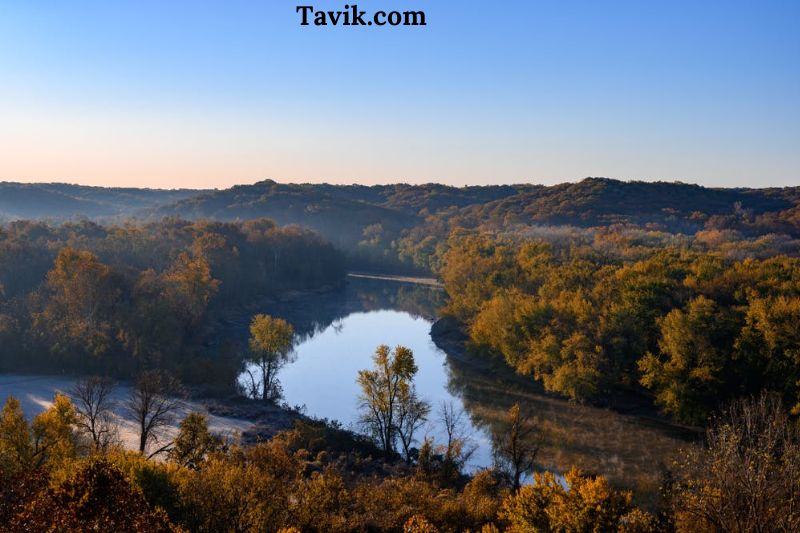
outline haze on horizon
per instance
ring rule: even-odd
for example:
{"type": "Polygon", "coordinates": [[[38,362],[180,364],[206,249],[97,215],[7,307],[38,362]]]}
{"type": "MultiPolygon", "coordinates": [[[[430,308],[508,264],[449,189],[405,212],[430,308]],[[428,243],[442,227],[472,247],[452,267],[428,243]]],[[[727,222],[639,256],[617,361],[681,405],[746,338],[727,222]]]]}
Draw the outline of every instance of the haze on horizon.
{"type": "MultiPolygon", "coordinates": [[[[706,185],[762,187],[800,185],[800,3],[788,0],[639,2],[635,1],[503,2],[503,9],[473,0],[415,0],[407,5],[427,10],[428,28],[392,29],[301,28],[291,3],[177,1],[107,2],[88,0],[79,3],[5,2],[0,9],[0,181],[49,182],[168,188],[219,188],[271,178],[281,182],[494,184],[529,182],[550,184],[597,175],[626,180],[675,180],[706,185]]],[[[361,0],[373,8],[392,7],[391,0],[361,0]]]]}

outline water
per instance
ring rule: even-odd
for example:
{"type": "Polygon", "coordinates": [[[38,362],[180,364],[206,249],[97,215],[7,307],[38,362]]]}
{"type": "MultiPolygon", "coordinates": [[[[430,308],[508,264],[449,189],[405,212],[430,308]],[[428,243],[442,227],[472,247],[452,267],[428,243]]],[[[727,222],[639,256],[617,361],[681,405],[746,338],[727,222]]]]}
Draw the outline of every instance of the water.
{"type": "MultiPolygon", "coordinates": [[[[302,342],[296,349],[296,360],[284,368],[280,375],[286,401],[291,405],[304,405],[308,414],[341,422],[344,426],[357,431],[359,387],[356,382],[358,371],[372,367],[372,357],[377,346],[384,344],[391,346],[404,345],[412,350],[419,369],[415,379],[418,395],[433,407],[428,423],[418,436],[418,444],[427,433],[436,442],[444,442],[445,436],[438,418],[442,404],[451,402],[458,409],[464,409],[463,399],[448,389],[450,372],[446,354],[436,347],[429,336],[431,322],[421,317],[415,317],[404,311],[383,310],[353,313],[333,323],[321,332],[302,342]]],[[[474,468],[490,466],[492,459],[491,441],[487,432],[473,424],[467,415],[464,419],[463,430],[476,448],[468,466],[474,468]]]]}
{"type": "MultiPolygon", "coordinates": [[[[329,293],[303,296],[288,302],[271,302],[256,311],[285,318],[293,324],[298,334],[294,360],[278,374],[289,405],[304,405],[308,415],[336,420],[357,431],[359,389],[355,381],[359,370],[372,368],[372,356],[379,344],[402,345],[413,350],[419,370],[416,380],[418,394],[432,404],[431,422],[417,435],[420,442],[426,433],[440,443],[444,440],[436,415],[443,400],[465,411],[465,430],[477,448],[468,465],[470,470],[492,465],[491,435],[502,435],[507,429],[503,416],[515,403],[534,417],[542,443],[537,456],[537,469],[560,472],[576,465],[586,472],[605,475],[617,486],[636,489],[639,500],[655,497],[660,480],[661,464],[668,464],[673,454],[693,436],[654,417],[652,411],[635,404],[623,406],[630,414],[576,404],[544,393],[532,379],[517,375],[502,363],[473,358],[463,353],[445,354],[433,344],[429,331],[445,296],[443,292],[429,288],[387,281],[351,279],[346,288],[329,293]]],[[[228,334],[245,341],[250,314],[231,321],[228,334]]]]}

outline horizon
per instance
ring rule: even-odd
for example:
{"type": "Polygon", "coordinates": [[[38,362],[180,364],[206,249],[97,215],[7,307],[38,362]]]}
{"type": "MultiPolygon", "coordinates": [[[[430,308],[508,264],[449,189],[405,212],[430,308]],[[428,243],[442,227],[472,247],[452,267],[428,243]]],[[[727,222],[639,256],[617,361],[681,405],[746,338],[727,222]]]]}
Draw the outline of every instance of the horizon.
{"type": "Polygon", "coordinates": [[[344,187],[354,186],[377,187],[404,186],[418,187],[431,186],[443,186],[461,189],[478,187],[527,186],[536,186],[551,187],[570,184],[574,185],[589,180],[604,180],[628,184],[638,183],[695,186],[708,189],[739,189],[752,190],[800,188],[800,185],[728,186],[720,186],[706,185],[701,183],[684,181],[679,179],[672,180],[658,179],[647,180],[641,179],[623,179],[605,176],[588,176],[578,179],[555,180],[551,183],[545,183],[530,181],[491,183],[457,184],[446,183],[441,181],[432,181],[415,183],[406,181],[365,183],[353,181],[337,183],[323,179],[319,181],[289,181],[273,178],[258,179],[254,181],[240,182],[224,187],[158,187],[127,185],[109,185],[62,181],[19,181],[7,180],[0,178],[0,185],[55,185],[75,187],[164,191],[189,191],[204,192],[225,191],[237,187],[244,187],[253,186],[268,182],[273,182],[279,185],[339,186],[344,187]]]}
{"type": "MultiPolygon", "coordinates": [[[[293,4],[279,1],[257,6],[242,0],[228,2],[114,3],[87,0],[77,5],[17,3],[0,7],[0,117],[0,180],[23,182],[69,182],[108,187],[219,189],[254,181],[247,176],[279,176],[286,182],[449,184],[455,186],[526,183],[550,185],[593,175],[614,176],[621,180],[678,181],[713,187],[779,187],[800,184],[800,65],[799,3],[786,0],[717,2],[710,0],[644,4],[631,0],[603,3],[578,0],[566,3],[512,1],[492,7],[473,1],[440,0],[408,4],[427,10],[427,27],[376,29],[300,27],[293,4]]],[[[363,0],[364,9],[387,7],[388,0],[363,0]]]]}

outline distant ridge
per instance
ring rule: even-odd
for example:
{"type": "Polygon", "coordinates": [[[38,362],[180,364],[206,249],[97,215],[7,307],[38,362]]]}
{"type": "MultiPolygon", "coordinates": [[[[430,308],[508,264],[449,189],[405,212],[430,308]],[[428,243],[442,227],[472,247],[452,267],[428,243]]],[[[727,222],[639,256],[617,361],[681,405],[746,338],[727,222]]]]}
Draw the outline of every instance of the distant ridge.
{"type": "Polygon", "coordinates": [[[550,186],[526,184],[512,185],[456,187],[439,184],[412,185],[404,184],[382,185],[285,184],[270,180],[218,190],[168,190],[92,187],[62,184],[40,184],[0,183],[0,220],[31,219],[67,220],[82,217],[99,220],[128,217],[149,220],[171,217],[227,221],[270,218],[283,225],[295,224],[310,227],[339,246],[353,248],[364,242],[382,240],[384,248],[405,233],[424,224],[438,225],[439,234],[448,227],[501,229],[510,225],[565,225],[588,227],[622,224],[642,226],[677,233],[693,233],[708,227],[732,228],[756,234],[779,233],[800,236],[800,187],[754,189],[740,188],[712,188],[677,182],[622,181],[606,178],[588,178],[581,181],[550,186]]]}
{"type": "Polygon", "coordinates": [[[131,216],[140,210],[174,202],[187,197],[208,192],[200,190],[169,190],[126,188],[112,188],[54,183],[28,184],[8,182],[0,182],[0,217],[7,220],[24,219],[48,219],[58,221],[79,217],[98,219],[110,217],[131,216]]]}

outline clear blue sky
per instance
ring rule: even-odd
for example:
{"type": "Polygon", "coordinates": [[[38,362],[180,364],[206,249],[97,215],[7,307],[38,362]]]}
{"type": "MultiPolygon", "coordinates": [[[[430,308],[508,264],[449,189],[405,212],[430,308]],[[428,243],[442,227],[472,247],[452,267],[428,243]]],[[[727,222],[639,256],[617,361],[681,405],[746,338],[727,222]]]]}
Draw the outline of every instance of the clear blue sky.
{"type": "MultiPolygon", "coordinates": [[[[573,181],[587,176],[679,180],[717,186],[800,185],[800,1],[674,0],[505,0],[361,0],[362,9],[425,9],[429,25],[425,28],[300,28],[296,0],[134,1],[0,0],[0,180],[59,181],[112,185],[222,187],[271,177],[280,181],[501,183],[573,181]]],[[[326,0],[313,4],[326,9],[339,8],[348,2],[326,0]]]]}

